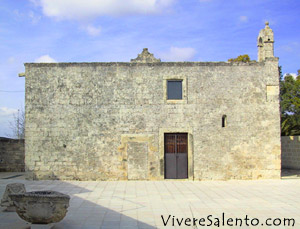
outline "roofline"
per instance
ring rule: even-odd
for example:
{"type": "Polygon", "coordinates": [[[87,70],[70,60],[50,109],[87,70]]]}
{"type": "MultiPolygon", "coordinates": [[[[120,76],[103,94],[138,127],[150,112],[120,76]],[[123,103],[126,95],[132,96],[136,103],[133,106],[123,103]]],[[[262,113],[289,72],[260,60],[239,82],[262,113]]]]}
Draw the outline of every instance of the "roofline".
{"type": "Polygon", "coordinates": [[[245,66],[253,66],[251,65],[259,66],[263,66],[265,62],[260,62],[253,61],[249,62],[245,62],[247,63],[241,62],[161,62],[145,63],[123,62],[69,62],[47,63],[24,63],[25,67],[59,67],[74,66],[78,65],[79,66],[133,66],[192,66],[245,66]]]}

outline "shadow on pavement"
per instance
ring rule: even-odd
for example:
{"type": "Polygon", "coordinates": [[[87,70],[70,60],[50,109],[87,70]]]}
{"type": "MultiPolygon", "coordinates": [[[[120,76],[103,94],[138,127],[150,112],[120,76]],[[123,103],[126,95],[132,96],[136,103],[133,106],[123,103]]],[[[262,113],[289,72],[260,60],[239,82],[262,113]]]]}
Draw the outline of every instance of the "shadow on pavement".
{"type": "Polygon", "coordinates": [[[284,179],[300,179],[300,170],[288,169],[282,169],[281,174],[281,178],[284,179]]]}
{"type": "MultiPolygon", "coordinates": [[[[25,184],[26,190],[31,191],[49,190],[58,191],[70,195],[70,204],[67,215],[62,221],[55,224],[54,229],[68,229],[87,228],[92,229],[101,228],[105,229],[106,228],[156,228],[140,220],[139,217],[137,210],[143,208],[148,208],[140,202],[132,201],[130,199],[125,197],[132,194],[130,193],[126,193],[126,181],[122,182],[118,182],[74,181],[62,181],[54,180],[32,181],[15,179],[0,179],[0,193],[1,199],[7,184],[16,182],[25,184]]],[[[0,212],[0,229],[24,229],[29,227],[29,224],[19,218],[15,212],[0,212]]],[[[141,219],[146,219],[147,215],[146,215],[141,219]]]]}

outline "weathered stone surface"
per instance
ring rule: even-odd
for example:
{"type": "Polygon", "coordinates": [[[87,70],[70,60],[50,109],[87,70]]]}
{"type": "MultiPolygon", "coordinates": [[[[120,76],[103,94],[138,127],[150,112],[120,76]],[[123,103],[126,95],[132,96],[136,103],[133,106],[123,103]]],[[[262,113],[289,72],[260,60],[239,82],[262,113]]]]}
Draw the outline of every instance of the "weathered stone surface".
{"type": "Polygon", "coordinates": [[[25,152],[24,139],[16,139],[4,138],[0,137],[0,172],[24,172],[25,170],[25,152]]]}
{"type": "Polygon", "coordinates": [[[259,35],[257,39],[258,53],[258,61],[264,61],[267,59],[265,58],[270,58],[274,57],[274,45],[273,47],[274,39],[274,35],[272,30],[269,26],[269,22],[266,22],[265,24],[265,28],[261,30],[260,29],[259,35]]]}
{"type": "Polygon", "coordinates": [[[69,203],[70,197],[67,195],[59,192],[51,191],[35,191],[33,192],[28,192],[21,194],[9,194],[10,197],[13,201],[16,207],[16,211],[19,216],[24,220],[33,224],[46,224],[55,223],[61,221],[65,216],[67,212],[67,208],[69,207],[69,203]]]}
{"type": "Polygon", "coordinates": [[[300,136],[283,136],[281,137],[282,149],[282,168],[287,169],[300,169],[300,136]]]}
{"type": "Polygon", "coordinates": [[[131,180],[143,180],[148,179],[148,170],[149,172],[148,165],[148,144],[145,142],[129,142],[128,147],[128,179],[131,180]]]}
{"type": "Polygon", "coordinates": [[[5,211],[13,212],[16,211],[15,208],[14,204],[10,197],[8,196],[11,194],[22,194],[26,192],[25,185],[21,183],[12,183],[7,185],[1,201],[1,207],[5,207],[5,211]]]}
{"type": "Polygon", "coordinates": [[[164,179],[164,133],[177,132],[188,133],[188,174],[189,179],[210,180],[280,178],[280,131],[278,58],[268,57],[264,61],[245,63],[211,62],[175,62],[83,63],[26,63],[26,164],[28,173],[32,179],[121,180],[125,180],[132,176],[141,179],[157,180],[164,179]],[[169,101],[166,97],[166,82],[171,79],[182,80],[183,99],[169,101]],[[222,128],[222,116],[227,115],[227,126],[222,128]],[[146,173],[139,173],[139,168],[147,169],[146,173]],[[137,155],[141,150],[144,155],[137,155]],[[139,157],[134,160],[134,155],[139,157]]]}

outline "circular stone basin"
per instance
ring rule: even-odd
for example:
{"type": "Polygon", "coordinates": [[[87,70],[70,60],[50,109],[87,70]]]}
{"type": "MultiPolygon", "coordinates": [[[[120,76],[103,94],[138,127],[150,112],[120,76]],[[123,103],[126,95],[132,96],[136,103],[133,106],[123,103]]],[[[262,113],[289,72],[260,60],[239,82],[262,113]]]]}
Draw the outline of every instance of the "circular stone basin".
{"type": "Polygon", "coordinates": [[[31,192],[27,192],[19,194],[10,194],[9,196],[14,203],[16,207],[16,211],[19,216],[26,221],[35,224],[44,224],[55,223],[61,221],[65,216],[67,212],[69,205],[70,196],[65,194],[54,191],[35,191],[31,192]]]}

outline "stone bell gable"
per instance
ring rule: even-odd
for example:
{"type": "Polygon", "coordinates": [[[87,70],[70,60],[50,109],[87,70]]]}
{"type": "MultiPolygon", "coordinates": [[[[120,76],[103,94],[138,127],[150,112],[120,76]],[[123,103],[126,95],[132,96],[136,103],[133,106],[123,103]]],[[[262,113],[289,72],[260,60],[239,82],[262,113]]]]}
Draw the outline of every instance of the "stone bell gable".
{"type": "Polygon", "coordinates": [[[266,22],[265,24],[265,28],[261,30],[260,31],[257,39],[258,53],[258,61],[265,61],[267,57],[268,58],[273,58],[274,56],[274,35],[272,30],[269,26],[269,22],[266,22]]]}

